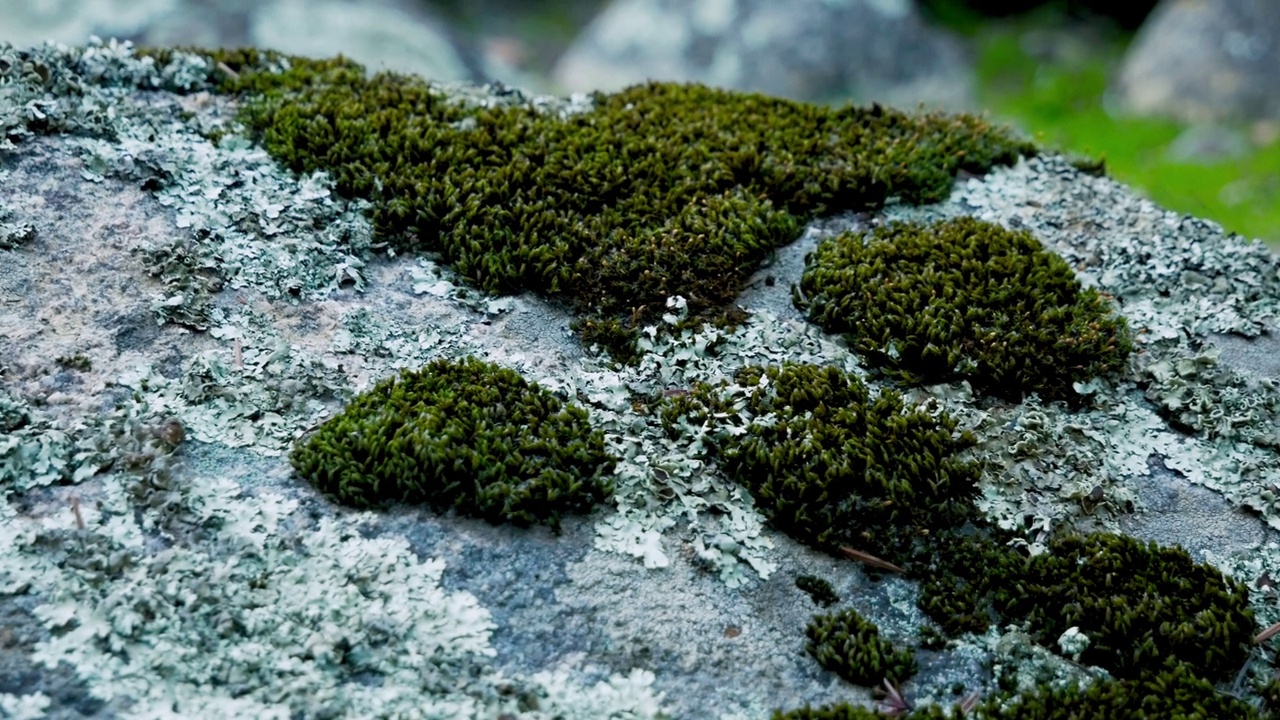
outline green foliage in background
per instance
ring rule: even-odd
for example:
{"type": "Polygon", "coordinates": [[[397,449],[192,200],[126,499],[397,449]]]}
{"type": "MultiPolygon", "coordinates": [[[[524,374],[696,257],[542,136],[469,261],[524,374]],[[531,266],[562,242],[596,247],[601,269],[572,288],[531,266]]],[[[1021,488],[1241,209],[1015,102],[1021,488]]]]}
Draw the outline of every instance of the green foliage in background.
{"type": "Polygon", "coordinates": [[[1177,151],[1176,141],[1197,131],[1182,123],[1159,119],[1113,116],[1107,109],[1106,90],[1129,40],[1128,35],[1062,25],[1061,16],[1042,14],[1015,21],[985,23],[973,33],[979,49],[978,64],[980,102],[1001,120],[1015,124],[1034,135],[1046,147],[1105,159],[1108,174],[1172,210],[1217,221],[1227,230],[1280,247],[1280,127],[1229,122],[1211,130],[1239,146],[1230,155],[1192,159],[1177,151]],[[1030,51],[1032,33],[1041,33],[1040,42],[1065,44],[1066,50],[1046,59],[1030,51]]]}

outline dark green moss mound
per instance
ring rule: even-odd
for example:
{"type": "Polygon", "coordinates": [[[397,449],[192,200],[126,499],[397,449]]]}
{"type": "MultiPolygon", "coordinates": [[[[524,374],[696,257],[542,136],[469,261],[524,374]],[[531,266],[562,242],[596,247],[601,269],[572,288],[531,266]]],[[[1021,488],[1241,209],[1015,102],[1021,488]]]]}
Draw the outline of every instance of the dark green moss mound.
{"type": "Polygon", "coordinates": [[[720,439],[720,461],[728,474],[751,491],[756,503],[771,524],[798,540],[832,552],[844,544],[893,562],[909,562],[923,554],[931,536],[972,521],[980,467],[955,456],[975,442],[971,434],[959,432],[952,418],[905,407],[902,395],[889,390],[872,397],[862,381],[836,368],[799,364],[768,368],[750,367],[739,372],[735,381],[745,386],[757,386],[764,375],[769,383],[756,389],[749,399],[749,410],[758,417],[776,412],[777,423],[755,422],[740,436],[720,439]]]}
{"type": "Polygon", "coordinates": [[[848,333],[852,346],[874,363],[905,382],[930,384],[968,378],[976,390],[1018,401],[1027,393],[1036,392],[1046,399],[1075,399],[1072,383],[1122,368],[1133,346],[1125,320],[1112,314],[1104,297],[1094,289],[1083,289],[1065,260],[1048,252],[1028,232],[1015,232],[969,217],[929,224],[893,223],[863,235],[846,233],[822,242],[811,256],[801,281],[797,304],[828,332],[848,333]]]}
{"type": "Polygon", "coordinates": [[[965,633],[981,634],[999,619],[992,601],[992,592],[1003,583],[1018,582],[1027,558],[1006,544],[1014,535],[982,523],[970,533],[953,533],[935,545],[934,554],[913,567],[912,575],[920,579],[920,594],[916,604],[938,627],[945,636],[953,637],[965,633]]]}
{"type": "Polygon", "coordinates": [[[812,575],[799,575],[795,581],[796,587],[809,595],[814,604],[824,607],[828,607],[839,602],[840,598],[828,580],[812,575]]]}
{"type": "Polygon", "coordinates": [[[1017,582],[1004,582],[996,588],[996,607],[1005,618],[1027,620],[1038,642],[1052,648],[1060,634],[1075,625],[1092,641],[1081,657],[1082,662],[1103,667],[1117,677],[1130,678],[1161,666],[1167,657],[1181,661],[1209,680],[1223,681],[1232,677],[1245,662],[1255,625],[1246,587],[1209,565],[1194,562],[1182,548],[1165,548],[1121,535],[1101,533],[1086,536],[1070,535],[1051,541],[1048,552],[1029,559],[1017,582]]]}
{"type": "Polygon", "coordinates": [[[594,336],[614,341],[662,314],[667,296],[683,295],[696,318],[732,302],[755,267],[772,250],[795,239],[802,219],[830,211],[880,207],[889,196],[915,203],[944,199],[957,171],[983,172],[1035,149],[974,115],[911,115],[876,106],[835,109],[700,86],[655,83],[595,97],[593,110],[564,118],[524,102],[465,108],[418,78],[384,73],[369,78],[358,65],[344,60],[314,61],[251,51],[208,52],[219,68],[213,75],[222,91],[246,95],[241,117],[274,156],[296,171],[329,170],[342,194],[372,199],[376,230],[399,248],[439,252],[465,278],[491,293],[514,293],[526,290],[567,297],[592,315],[594,336]]]}
{"type": "Polygon", "coordinates": [[[1256,709],[1241,700],[1216,691],[1213,684],[1187,665],[1171,661],[1155,665],[1156,669],[1137,678],[1097,681],[1084,688],[1074,687],[1014,698],[994,698],[981,706],[972,717],[993,720],[1117,720],[1123,718],[1141,718],[1155,720],[1256,720],[1260,717],[1256,709]]]}
{"type": "Polygon", "coordinates": [[[851,608],[837,613],[814,616],[805,631],[809,641],[805,649],[825,668],[858,685],[878,686],[886,679],[893,684],[899,684],[919,670],[911,650],[897,650],[887,641],[881,638],[877,627],[851,608]]]}
{"type": "Polygon", "coordinates": [[[523,525],[546,520],[554,526],[562,512],[586,512],[613,492],[607,477],[613,470],[613,460],[605,451],[602,433],[590,429],[584,409],[561,403],[555,395],[525,380],[517,372],[471,358],[460,361],[438,360],[417,371],[403,371],[353,400],[343,412],[323,424],[310,439],[296,446],[290,459],[298,473],[336,501],[362,508],[390,502],[424,502],[440,508],[455,507],[460,512],[494,522],[509,521],[523,525]]]}

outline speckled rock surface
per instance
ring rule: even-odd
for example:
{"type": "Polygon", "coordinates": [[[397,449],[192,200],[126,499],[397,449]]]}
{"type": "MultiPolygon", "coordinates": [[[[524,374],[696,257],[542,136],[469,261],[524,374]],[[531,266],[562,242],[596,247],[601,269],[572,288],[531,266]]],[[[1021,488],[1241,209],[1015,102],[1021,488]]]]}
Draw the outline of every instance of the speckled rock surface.
{"type": "MultiPolygon", "coordinates": [[[[638,367],[618,369],[574,339],[566,310],[530,295],[493,299],[464,286],[431,258],[378,254],[360,204],[335,197],[324,174],[295,177],[234,133],[213,144],[206,131],[227,126],[235,105],[223,97],[171,94],[185,79],[175,74],[148,92],[88,85],[93,102],[50,95],[33,107],[71,135],[29,133],[24,96],[0,95],[0,222],[25,228],[0,255],[0,468],[0,710],[14,717],[298,717],[763,718],[776,708],[872,697],[823,670],[804,653],[804,628],[817,607],[793,584],[797,574],[819,574],[893,642],[914,642],[922,622],[916,584],[811,550],[764,526],[751,501],[694,445],[672,441],[630,394],[724,378],[743,365],[797,359],[866,372],[840,341],[805,323],[789,301],[807,252],[824,236],[893,219],[970,215],[1031,232],[1075,267],[1082,281],[1112,295],[1139,335],[1140,349],[1124,376],[1077,387],[1091,402],[1076,412],[1031,398],[1017,405],[978,403],[963,383],[912,390],[910,400],[933,400],[973,430],[992,469],[982,480],[982,509],[1008,527],[1114,529],[1181,545],[1252,586],[1280,571],[1275,328],[1280,311],[1280,260],[1211,224],[1165,211],[1110,180],[1082,174],[1061,158],[1045,157],[958,182],[946,203],[818,219],[762,269],[740,301],[750,319],[733,333],[710,329],[651,344],[638,367]],[[410,506],[373,514],[334,506],[293,474],[283,453],[347,398],[397,369],[469,354],[504,365],[581,403],[619,458],[613,506],[565,522],[562,533],[501,527],[410,506]],[[175,275],[180,255],[199,277],[175,275]]],[[[923,670],[903,688],[917,702],[954,702],[953,685],[981,693],[1019,678],[1071,677],[1080,670],[1011,629],[918,653],[923,670]]],[[[85,77],[147,77],[125,45],[48,51],[48,63],[75,61],[85,77]]],[[[1263,627],[1280,619],[1276,597],[1259,588],[1253,602],[1263,627]]],[[[458,89],[472,102],[511,101],[481,88],[458,89]]]]}
{"type": "Polygon", "coordinates": [[[804,100],[874,102],[910,107],[922,102],[934,107],[955,108],[971,105],[971,68],[958,40],[923,23],[911,0],[809,0],[781,3],[764,0],[614,0],[582,33],[559,60],[552,78],[569,91],[614,90],[649,79],[689,81],[804,100]]]}
{"type": "Polygon", "coordinates": [[[1143,25],[1125,57],[1112,90],[1119,106],[1128,112],[1168,116],[1194,122],[1228,119],[1263,120],[1280,119],[1280,79],[1274,69],[1280,65],[1280,6],[1268,0],[1163,0],[1143,25]]]}

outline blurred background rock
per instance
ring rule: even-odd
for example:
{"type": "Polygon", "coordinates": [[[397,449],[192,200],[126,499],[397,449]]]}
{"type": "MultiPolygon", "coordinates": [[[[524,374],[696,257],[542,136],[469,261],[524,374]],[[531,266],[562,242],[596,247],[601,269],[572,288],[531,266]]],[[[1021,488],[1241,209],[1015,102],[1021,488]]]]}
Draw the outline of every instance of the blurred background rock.
{"type": "Polygon", "coordinates": [[[898,106],[989,111],[996,119],[1017,125],[1049,146],[1106,159],[1108,172],[1169,208],[1218,221],[1230,230],[1280,246],[1280,32],[1280,3],[1273,0],[811,0],[154,0],[0,0],[0,39],[22,46],[50,39],[76,45],[93,34],[131,39],[139,44],[270,47],[307,56],[346,54],[374,68],[413,72],[437,80],[497,81],[545,92],[612,90],[651,78],[699,82],[817,102],[882,102],[898,106]]]}

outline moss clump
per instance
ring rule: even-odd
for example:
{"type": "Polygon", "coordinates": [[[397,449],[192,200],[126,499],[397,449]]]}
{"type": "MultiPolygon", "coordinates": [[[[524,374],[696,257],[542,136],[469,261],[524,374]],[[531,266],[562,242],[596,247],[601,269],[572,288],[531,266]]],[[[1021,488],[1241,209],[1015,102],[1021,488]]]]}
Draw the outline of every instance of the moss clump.
{"type": "Polygon", "coordinates": [[[712,439],[728,474],[751,491],[758,507],[772,524],[798,540],[832,552],[846,545],[900,564],[929,554],[930,537],[974,520],[979,467],[955,455],[975,442],[971,434],[959,432],[954,419],[906,407],[900,393],[884,390],[874,397],[859,379],[836,368],[787,363],[780,367],[749,367],[737,372],[736,383],[754,388],[747,406],[758,419],[738,437],[729,435],[712,439]],[[771,412],[776,421],[762,419],[771,412]]]}
{"type": "Polygon", "coordinates": [[[323,424],[312,437],[296,446],[290,458],[298,473],[336,501],[362,508],[390,502],[423,502],[494,522],[509,521],[523,525],[545,520],[556,526],[561,512],[586,512],[613,492],[607,477],[613,470],[613,459],[606,453],[602,434],[589,428],[586,410],[561,403],[555,395],[523,379],[517,372],[471,358],[460,361],[437,360],[417,371],[403,371],[353,400],[343,412],[323,424]]]}
{"type": "MultiPolygon", "coordinates": [[[[1186,666],[1171,661],[1141,678],[1125,680],[1099,680],[1084,687],[1074,686],[1015,697],[1005,693],[988,698],[966,713],[952,713],[938,705],[929,705],[894,715],[901,720],[939,720],[961,716],[978,720],[1114,720],[1136,718],[1161,720],[1262,720],[1256,709],[1241,700],[1216,691],[1213,685],[1186,666]]],[[[776,711],[772,720],[874,720],[885,715],[866,708],[845,703],[817,708],[807,707],[786,712],[776,711]]]]}
{"type": "Polygon", "coordinates": [[[856,684],[867,686],[878,686],[886,679],[893,684],[899,684],[919,670],[911,650],[897,650],[887,641],[880,637],[878,628],[851,608],[838,613],[814,616],[805,631],[810,641],[805,648],[825,668],[856,684]]]}
{"type": "Polygon", "coordinates": [[[1252,706],[1236,698],[1219,692],[1196,670],[1184,664],[1170,661],[1157,664],[1153,670],[1137,678],[1101,680],[1082,688],[1075,686],[1014,698],[994,698],[986,702],[974,713],[974,717],[994,720],[1113,720],[1119,718],[1148,718],[1164,720],[1257,720],[1261,717],[1252,706]]]}
{"type": "Polygon", "coordinates": [[[968,379],[977,390],[1019,401],[1026,393],[1037,392],[1045,399],[1075,399],[1072,383],[1122,368],[1133,346],[1125,320],[1111,314],[1106,300],[1096,289],[1083,289],[1066,261],[1046,251],[1029,233],[1012,231],[972,218],[965,217],[929,224],[895,223],[879,227],[869,234],[843,234],[822,242],[809,259],[795,302],[828,332],[848,333],[853,348],[891,375],[910,383],[936,383],[968,379]]]}
{"type": "MultiPolygon", "coordinates": [[[[211,78],[222,91],[245,95],[241,118],[275,157],[296,171],[328,170],[341,193],[371,200],[376,231],[399,249],[435,251],[472,283],[492,293],[536,292],[564,296],[600,323],[608,340],[625,345],[609,322],[620,323],[631,339],[640,324],[658,320],[670,295],[686,297],[692,317],[708,317],[738,296],[750,274],[770,251],[797,238],[801,221],[826,212],[880,207],[890,196],[912,203],[944,199],[958,170],[981,173],[1036,149],[974,115],[910,115],[878,106],[831,108],[694,85],[651,83],[612,94],[596,94],[590,111],[564,116],[523,101],[467,106],[418,78],[386,73],[368,77],[360,66],[341,59],[318,61],[239,50],[211,52],[211,78]]],[[[168,58],[162,51],[150,51],[162,65],[168,58]]]]}
{"type": "Polygon", "coordinates": [[[1244,664],[1256,625],[1245,586],[1205,563],[1195,563],[1184,549],[1162,547],[1117,534],[1099,533],[1085,536],[1067,535],[1051,541],[1047,552],[1028,559],[1015,582],[1004,581],[995,587],[996,610],[1011,621],[1026,619],[1037,642],[1052,648],[1063,632],[1076,625],[1091,641],[1079,660],[1103,668],[1119,678],[1131,678],[1160,667],[1166,658],[1176,659],[1211,681],[1225,681],[1244,664]]]}
{"type": "Polygon", "coordinates": [[[809,595],[814,603],[823,607],[828,607],[839,602],[840,598],[828,580],[812,575],[800,575],[795,580],[796,587],[809,595]]]}

